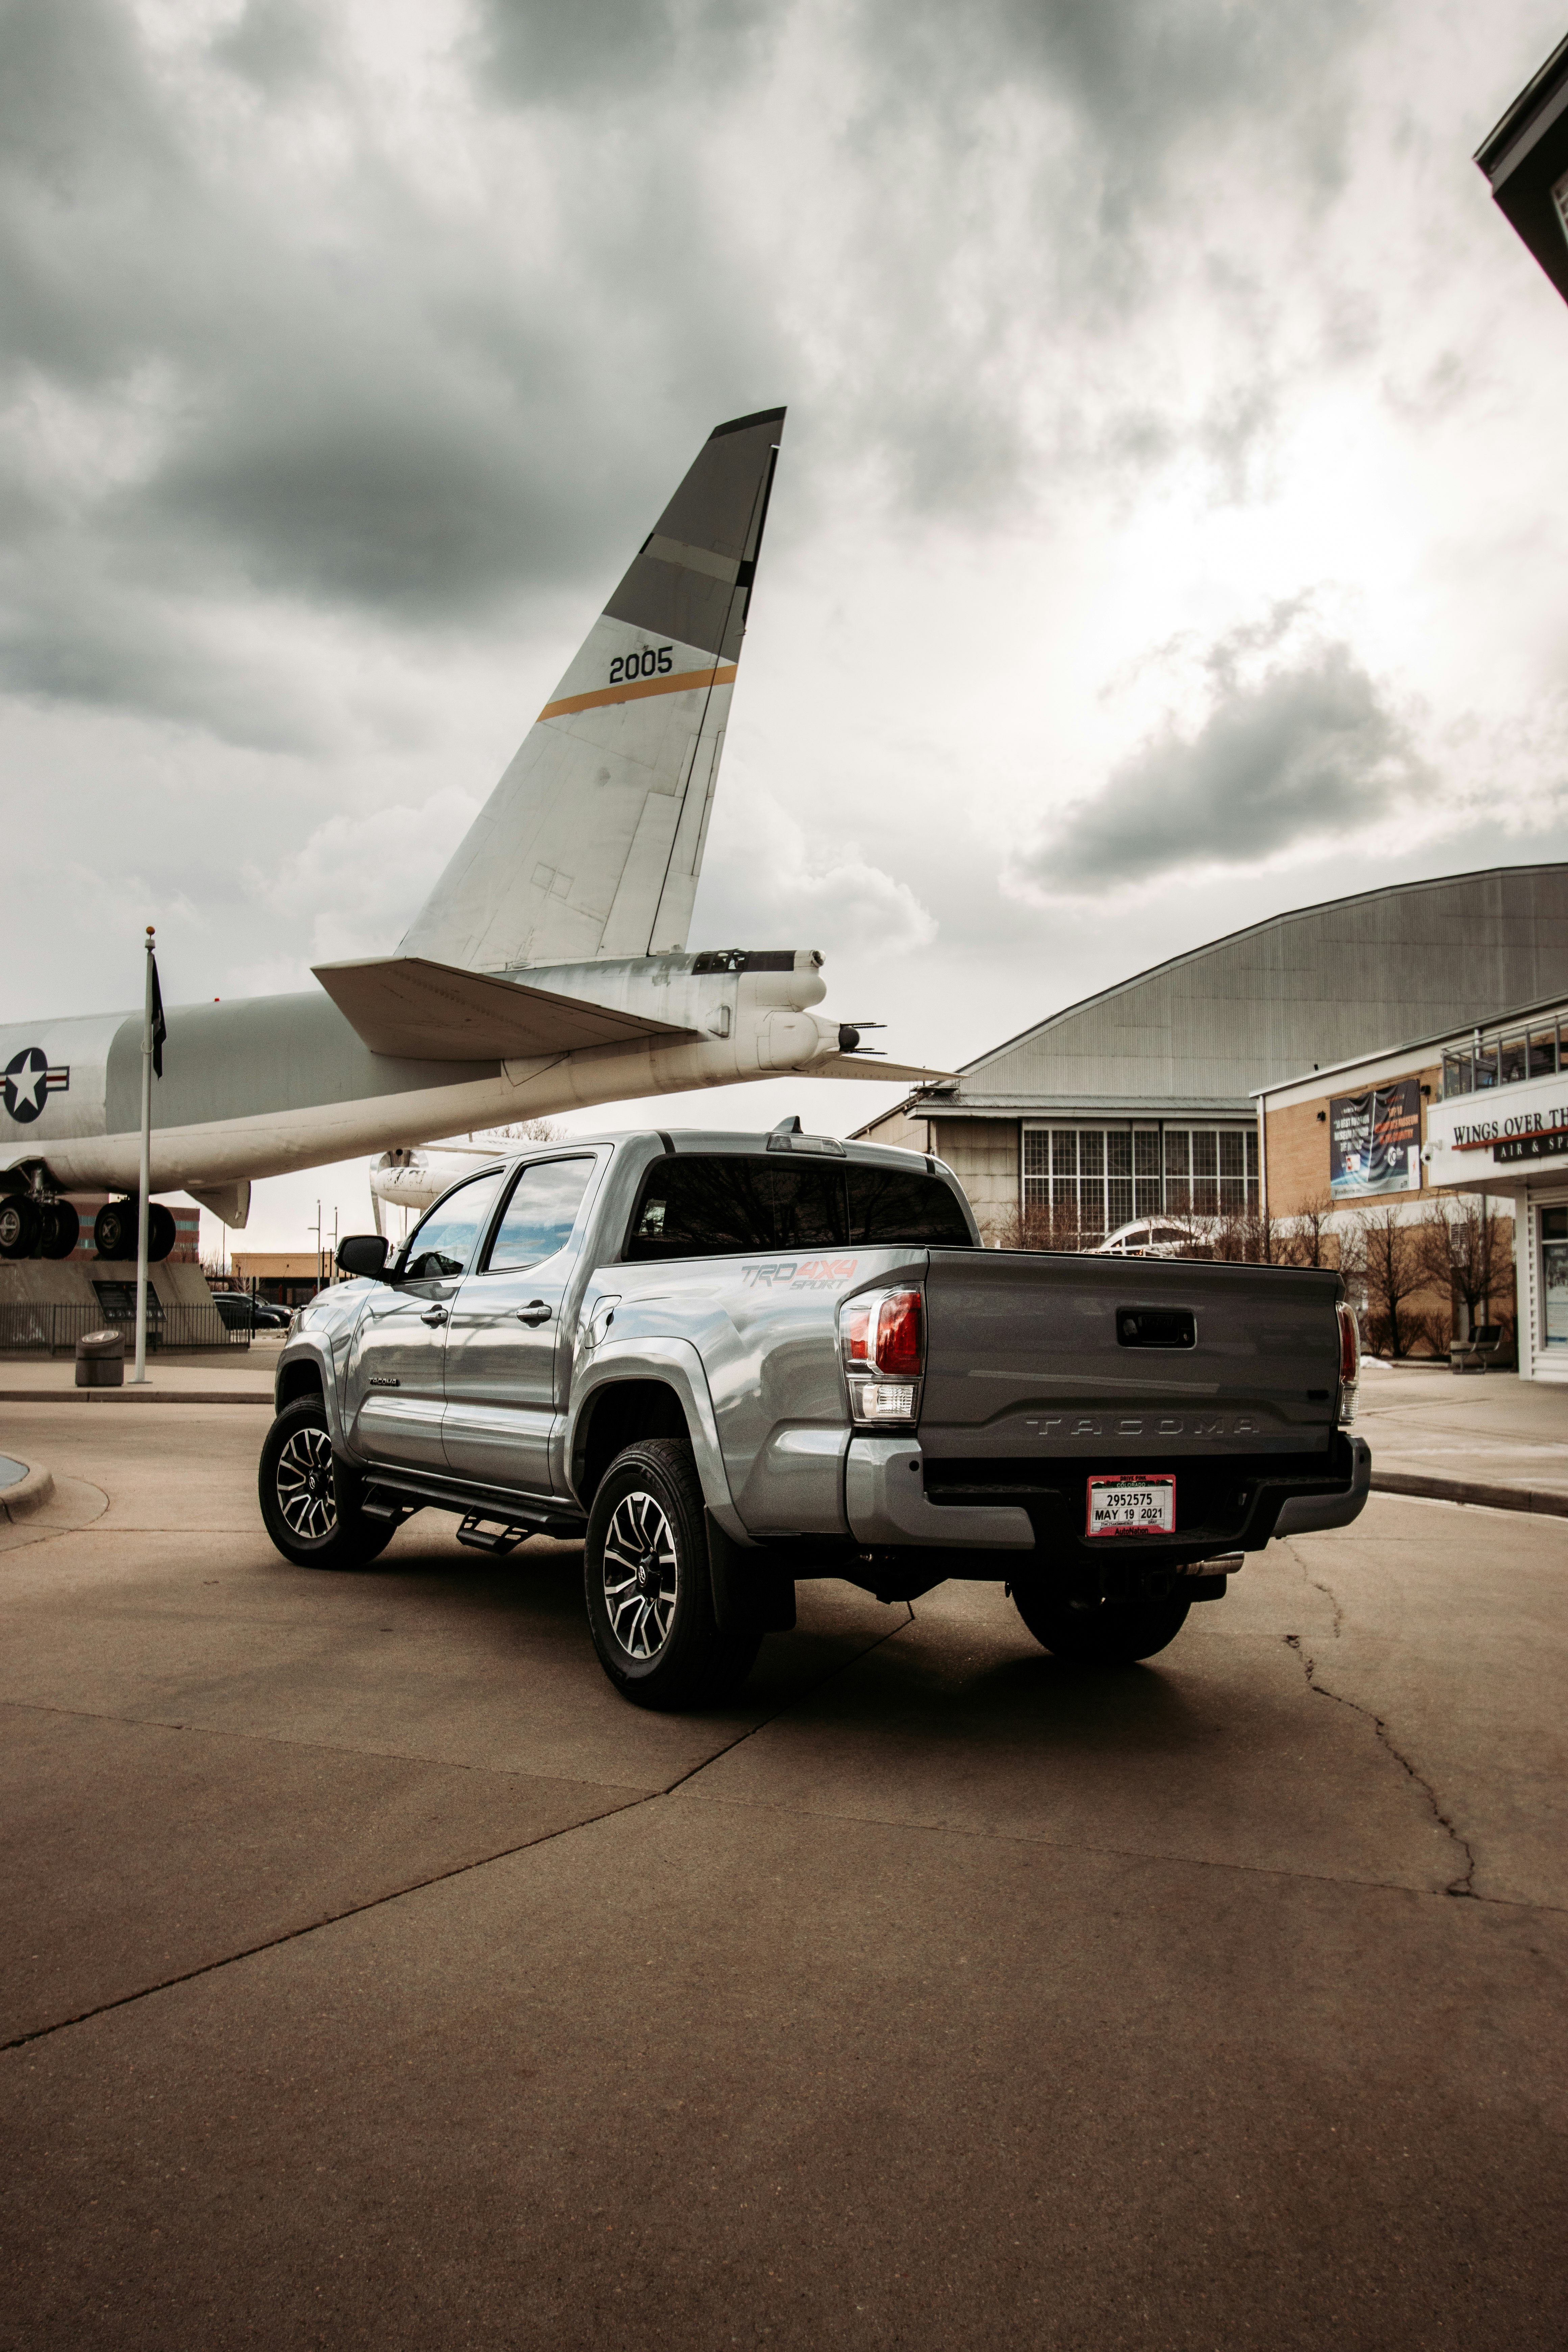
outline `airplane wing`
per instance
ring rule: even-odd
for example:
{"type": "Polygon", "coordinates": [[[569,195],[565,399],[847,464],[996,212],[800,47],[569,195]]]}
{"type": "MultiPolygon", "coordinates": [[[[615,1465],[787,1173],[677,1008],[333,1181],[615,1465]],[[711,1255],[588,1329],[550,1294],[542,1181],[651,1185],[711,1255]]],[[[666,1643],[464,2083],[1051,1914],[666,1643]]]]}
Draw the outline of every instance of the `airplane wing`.
{"type": "Polygon", "coordinates": [[[314,975],[372,1052],[405,1059],[487,1061],[514,1059],[654,1038],[673,1042],[697,1034],[647,1017],[417,957],[392,956],[314,966],[314,975]]]}
{"type": "Polygon", "coordinates": [[[832,1076],[884,1080],[903,1084],[932,1084],[955,1080],[960,1074],[894,1062],[878,1055],[834,1054],[815,1061],[792,1075],[813,1077],[832,1076]]]}

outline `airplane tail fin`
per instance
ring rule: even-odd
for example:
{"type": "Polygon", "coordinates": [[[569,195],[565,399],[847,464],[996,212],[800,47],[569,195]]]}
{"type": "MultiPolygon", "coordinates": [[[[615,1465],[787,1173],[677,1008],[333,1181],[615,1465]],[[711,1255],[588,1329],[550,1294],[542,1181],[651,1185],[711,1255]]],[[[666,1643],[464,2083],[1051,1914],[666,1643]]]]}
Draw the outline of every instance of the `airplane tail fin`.
{"type": "Polygon", "coordinates": [[[678,951],[685,945],[784,415],[781,407],[715,427],[401,944],[397,953],[484,971],[678,951]]]}

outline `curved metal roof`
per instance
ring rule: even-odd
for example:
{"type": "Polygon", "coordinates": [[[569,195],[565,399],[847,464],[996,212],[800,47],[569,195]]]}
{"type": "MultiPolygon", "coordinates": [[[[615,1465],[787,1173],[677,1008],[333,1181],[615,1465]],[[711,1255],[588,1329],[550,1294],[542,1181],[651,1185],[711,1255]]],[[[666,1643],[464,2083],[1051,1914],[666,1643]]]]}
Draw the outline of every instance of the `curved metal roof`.
{"type": "Polygon", "coordinates": [[[1568,992],[1568,864],[1508,866],[1392,886],[1280,914],[1191,950],[1066,1007],[963,1066],[957,1087],[921,1102],[994,1115],[1077,1104],[1106,1112],[1199,1102],[1250,1113],[1253,1090],[1371,1052],[1399,1039],[1431,1035],[1495,1018],[1500,1009],[1568,992]]]}

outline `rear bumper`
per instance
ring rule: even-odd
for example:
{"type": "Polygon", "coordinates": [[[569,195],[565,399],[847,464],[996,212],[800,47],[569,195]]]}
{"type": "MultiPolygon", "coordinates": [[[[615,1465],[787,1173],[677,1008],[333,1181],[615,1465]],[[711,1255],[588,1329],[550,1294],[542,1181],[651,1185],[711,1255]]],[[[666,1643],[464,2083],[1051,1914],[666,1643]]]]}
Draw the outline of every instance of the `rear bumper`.
{"type": "Polygon", "coordinates": [[[1013,1552],[1026,1549],[1020,1521],[1027,1519],[1038,1556],[1096,1574],[1110,1554],[1162,1561],[1171,1569],[1231,1550],[1261,1551],[1277,1533],[1301,1533],[1349,1524],[1363,1507],[1370,1482],[1370,1457],[1365,1443],[1336,1430],[1322,1454],[1213,1454],[1152,1463],[1144,1454],[973,1457],[927,1454],[915,1439],[858,1438],[851,1444],[847,1497],[851,1529],[861,1542],[931,1545],[1013,1552]],[[1122,1535],[1112,1541],[1088,1537],[1084,1522],[1087,1481],[1098,1475],[1157,1467],[1176,1474],[1176,1524],[1172,1532],[1122,1535]]]}
{"type": "Polygon", "coordinates": [[[926,1497],[921,1448],[913,1439],[856,1434],[848,1446],[845,1473],[846,1514],[852,1535],[861,1545],[1019,1551],[1033,1550],[1036,1535],[1027,1511],[1018,1505],[935,1506],[926,1497]]]}
{"type": "Polygon", "coordinates": [[[1353,1464],[1352,1482],[1348,1489],[1337,1494],[1298,1496],[1287,1499],[1282,1505],[1273,1530],[1276,1538],[1328,1530],[1350,1525],[1363,1511],[1370,1493],[1371,1465],[1370,1447],[1365,1440],[1358,1437],[1349,1440],[1353,1464]]]}

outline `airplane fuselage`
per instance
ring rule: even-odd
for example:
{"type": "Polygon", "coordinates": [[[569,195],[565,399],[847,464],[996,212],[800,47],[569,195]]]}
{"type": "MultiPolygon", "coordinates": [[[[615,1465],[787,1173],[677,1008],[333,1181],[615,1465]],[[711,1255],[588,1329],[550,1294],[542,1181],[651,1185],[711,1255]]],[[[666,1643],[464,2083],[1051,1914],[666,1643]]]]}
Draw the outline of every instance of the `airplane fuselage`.
{"type": "MultiPolygon", "coordinates": [[[[643,1011],[685,1034],[509,1060],[419,1060],[373,1053],[323,990],[170,1008],[163,1078],[153,1082],[152,1191],[206,1190],[614,1099],[721,1086],[840,1061],[839,1031],[808,1011],[826,992],[813,952],[784,952],[749,960],[752,968],[700,971],[693,967],[726,960],[686,954],[529,970],[533,985],[625,1011],[643,1011]]],[[[24,1064],[5,1083],[0,1116],[0,1169],[40,1165],[58,1191],[133,1190],[138,1170],[142,1023],[140,1012],[9,1024],[0,1031],[0,1069],[24,1064]]]]}

